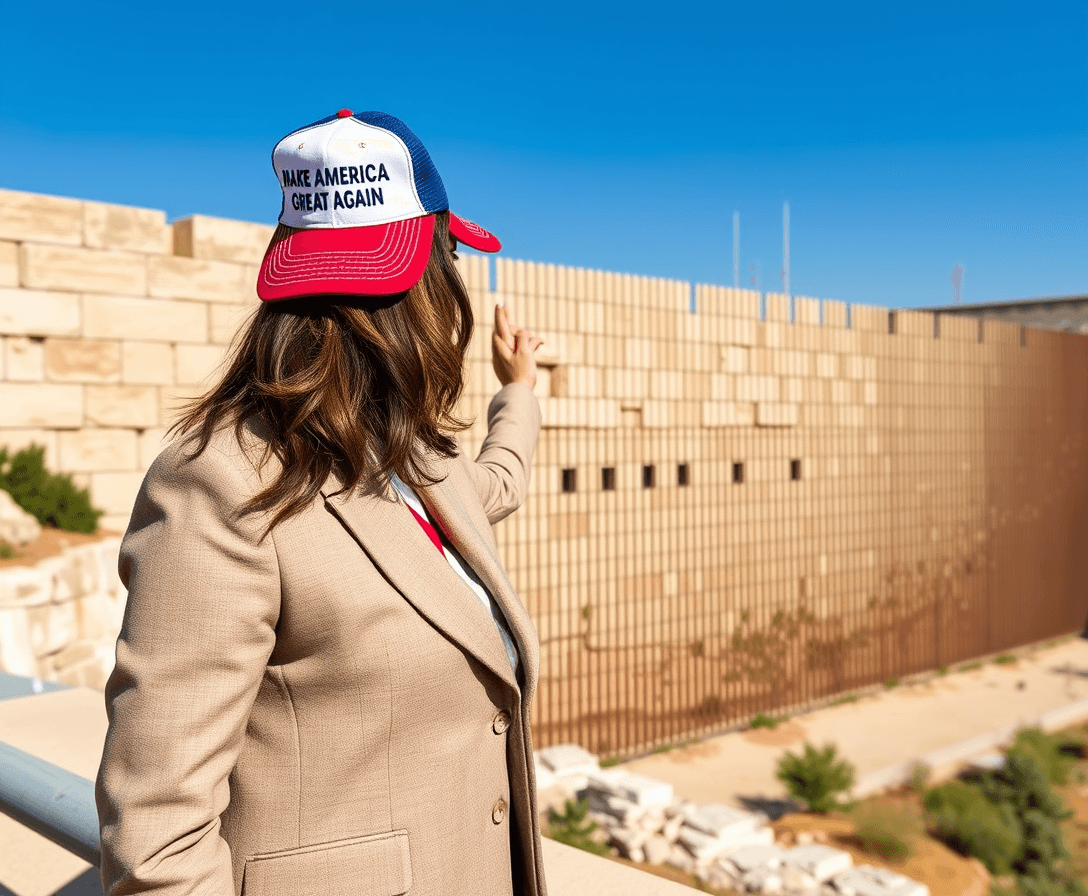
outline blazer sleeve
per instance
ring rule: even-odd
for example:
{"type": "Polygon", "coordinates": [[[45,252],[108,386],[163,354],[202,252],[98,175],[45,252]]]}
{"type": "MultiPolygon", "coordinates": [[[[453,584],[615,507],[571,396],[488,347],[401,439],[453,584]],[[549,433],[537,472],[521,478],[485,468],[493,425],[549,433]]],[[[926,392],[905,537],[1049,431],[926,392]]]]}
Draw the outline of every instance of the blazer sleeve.
{"type": "Polygon", "coordinates": [[[280,594],[278,563],[271,536],[258,540],[268,519],[263,513],[238,517],[237,508],[253,493],[253,474],[241,457],[232,460],[211,445],[193,461],[183,464],[178,442],[162,453],[144,478],[120,552],[119,572],[129,594],[116,650],[116,665],[104,690],[109,724],[95,789],[101,831],[103,892],[108,896],[139,893],[234,896],[231,850],[220,834],[220,817],[230,800],[228,779],[239,755],[248,718],[274,644],[280,594]]]}
{"type": "Polygon", "coordinates": [[[499,390],[490,403],[488,411],[488,432],[476,461],[466,463],[489,522],[498,522],[518,508],[527,496],[531,465],[541,425],[540,407],[531,387],[523,383],[511,383],[499,390]]]}

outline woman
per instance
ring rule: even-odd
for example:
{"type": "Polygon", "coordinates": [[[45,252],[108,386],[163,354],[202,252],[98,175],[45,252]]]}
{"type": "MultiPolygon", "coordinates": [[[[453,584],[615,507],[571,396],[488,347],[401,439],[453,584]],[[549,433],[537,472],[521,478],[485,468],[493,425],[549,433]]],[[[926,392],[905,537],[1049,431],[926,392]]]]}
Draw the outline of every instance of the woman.
{"type": "Polygon", "coordinates": [[[144,479],[121,550],[119,571],[130,595],[105,698],[110,722],[95,792],[101,821],[103,893],[392,896],[396,894],[544,894],[528,716],[538,674],[536,632],[503,571],[490,527],[524,500],[539,423],[533,354],[541,341],[523,329],[512,334],[504,309],[497,308],[493,366],[503,386],[489,407],[487,437],[475,463],[458,452],[452,433],[467,426],[452,415],[473,324],[470,302],[454,265],[454,239],[489,252],[500,248],[494,236],[450,213],[442,183],[419,139],[391,115],[343,111],[290,134],[276,146],[272,160],[284,194],[283,212],[258,276],[259,309],[241,336],[220,384],[192,404],[175,428],[185,436],[166,447],[144,479]]]}

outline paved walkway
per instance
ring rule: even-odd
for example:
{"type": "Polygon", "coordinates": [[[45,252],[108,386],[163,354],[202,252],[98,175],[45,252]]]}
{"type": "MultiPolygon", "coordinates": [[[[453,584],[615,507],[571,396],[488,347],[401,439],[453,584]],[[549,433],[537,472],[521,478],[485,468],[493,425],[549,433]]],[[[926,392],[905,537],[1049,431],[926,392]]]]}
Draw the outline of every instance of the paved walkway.
{"type": "Polygon", "coordinates": [[[718,802],[741,806],[747,801],[781,800],[787,794],[775,777],[776,762],[786,750],[800,752],[806,740],[817,746],[836,743],[839,753],[855,765],[859,784],[855,796],[875,788],[895,767],[907,767],[928,756],[937,761],[933,781],[952,776],[962,765],[962,761],[992,749],[996,733],[1036,722],[1042,715],[1069,708],[1067,725],[1088,717],[1088,641],[1077,637],[1048,648],[1040,648],[1011,665],[987,664],[977,671],[957,672],[802,715],[772,730],[763,729],[731,733],[707,739],[696,744],[624,763],[621,767],[672,783],[677,794],[701,803],[718,802]]]}

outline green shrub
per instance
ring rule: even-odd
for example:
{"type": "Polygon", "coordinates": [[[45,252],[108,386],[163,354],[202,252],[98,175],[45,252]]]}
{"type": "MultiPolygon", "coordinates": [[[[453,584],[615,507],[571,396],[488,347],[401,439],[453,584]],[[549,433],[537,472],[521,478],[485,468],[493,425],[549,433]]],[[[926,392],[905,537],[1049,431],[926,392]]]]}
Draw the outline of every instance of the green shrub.
{"type": "Polygon", "coordinates": [[[866,850],[892,861],[902,861],[914,853],[913,839],[920,833],[920,825],[912,815],[877,802],[873,802],[864,805],[854,812],[853,817],[855,825],[857,842],[866,850]]]}
{"type": "Polygon", "coordinates": [[[927,822],[933,835],[961,854],[978,857],[992,874],[1005,874],[1013,871],[1013,864],[1021,853],[1023,831],[1011,807],[992,804],[980,789],[961,781],[952,781],[928,791],[922,800],[927,822]]]}
{"type": "Polygon", "coordinates": [[[4,541],[0,541],[0,560],[5,560],[15,558],[15,551],[12,545],[4,541]]]}
{"type": "Polygon", "coordinates": [[[837,799],[839,795],[850,790],[855,781],[855,769],[850,763],[837,757],[836,747],[831,743],[819,750],[806,741],[802,756],[787,752],[778,761],[776,773],[778,779],[783,782],[791,796],[803,800],[811,812],[825,813],[842,806],[837,799]]]}
{"type": "Polygon", "coordinates": [[[893,689],[899,686],[900,682],[900,679],[894,677],[886,680],[885,685],[886,689],[893,689]]]}
{"type": "Polygon", "coordinates": [[[931,771],[930,767],[923,763],[914,763],[907,784],[910,789],[919,793],[923,793],[930,779],[931,771]]]}
{"type": "Polygon", "coordinates": [[[1002,665],[1014,664],[1018,661],[1018,657],[1013,654],[1000,654],[993,659],[994,663],[1002,665]]]}
{"type": "Polygon", "coordinates": [[[967,663],[959,667],[959,672],[965,672],[978,670],[982,668],[983,664],[978,661],[975,662],[967,663]]]}
{"type": "Polygon", "coordinates": [[[762,728],[774,729],[782,722],[788,721],[788,717],[772,717],[761,712],[756,714],[749,723],[749,728],[755,729],[762,728]]]}
{"type": "Polygon", "coordinates": [[[1083,737],[1074,733],[1060,733],[1050,736],[1038,728],[1023,728],[1018,731],[1011,750],[1029,753],[1039,760],[1051,785],[1065,785],[1084,749],[1083,737]]]}
{"type": "Polygon", "coordinates": [[[44,468],[44,446],[32,445],[9,456],[6,448],[0,447],[0,488],[9,492],[16,503],[37,519],[40,524],[74,532],[93,533],[97,528],[99,519],[105,512],[91,507],[89,491],[75,487],[70,474],[52,474],[44,468]]]}
{"type": "Polygon", "coordinates": [[[610,851],[608,845],[593,839],[592,835],[598,828],[598,824],[586,818],[589,806],[587,798],[575,802],[567,799],[562,815],[549,808],[548,815],[549,822],[544,831],[543,836],[598,855],[607,855],[610,851]]]}

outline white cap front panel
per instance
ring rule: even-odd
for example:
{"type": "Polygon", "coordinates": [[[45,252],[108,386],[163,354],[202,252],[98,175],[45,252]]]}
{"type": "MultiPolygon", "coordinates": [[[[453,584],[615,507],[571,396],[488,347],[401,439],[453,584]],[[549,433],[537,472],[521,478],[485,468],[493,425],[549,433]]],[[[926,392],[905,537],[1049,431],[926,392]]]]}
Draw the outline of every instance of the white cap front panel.
{"type": "Polygon", "coordinates": [[[284,206],[279,222],[295,228],[344,228],[377,225],[426,215],[416,190],[411,155],[401,139],[387,130],[345,116],[286,136],[274,149],[273,164],[284,195],[284,206]]]}

